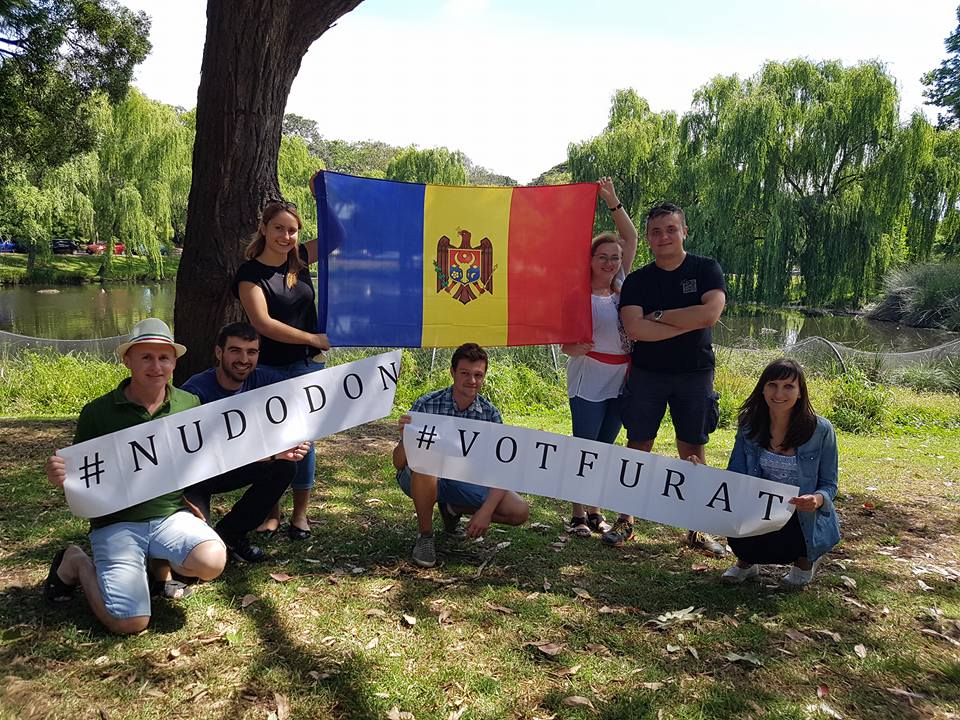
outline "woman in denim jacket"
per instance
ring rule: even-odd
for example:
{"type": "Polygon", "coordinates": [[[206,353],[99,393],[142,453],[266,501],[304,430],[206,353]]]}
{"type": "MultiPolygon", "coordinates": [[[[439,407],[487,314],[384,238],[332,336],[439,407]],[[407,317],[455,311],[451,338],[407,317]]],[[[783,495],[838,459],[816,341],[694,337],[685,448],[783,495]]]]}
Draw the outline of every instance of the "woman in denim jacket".
{"type": "Polygon", "coordinates": [[[739,409],[738,430],[727,468],[732,471],[798,486],[798,496],[788,500],[797,510],[780,530],[758,536],[728,540],[739,561],[722,575],[723,582],[738,583],[759,574],[758,564],[793,564],[783,579],[784,584],[801,587],[811,581],[817,560],[836,545],[840,538],[839,524],[833,501],[837,491],[838,473],[838,453],[835,433],[829,421],[815,414],[810,403],[803,371],[794,360],[783,358],[771,363],[765,368],[754,390],[739,409]]]}

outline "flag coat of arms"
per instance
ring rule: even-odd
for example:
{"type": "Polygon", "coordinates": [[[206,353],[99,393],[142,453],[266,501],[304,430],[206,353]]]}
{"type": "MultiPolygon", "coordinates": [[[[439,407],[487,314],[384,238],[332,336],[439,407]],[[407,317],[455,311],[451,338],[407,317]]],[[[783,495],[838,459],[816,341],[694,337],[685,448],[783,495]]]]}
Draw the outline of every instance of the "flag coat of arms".
{"type": "Polygon", "coordinates": [[[589,254],[597,191],[594,183],[533,187],[485,187],[429,185],[370,179],[323,171],[314,176],[312,187],[318,206],[318,325],[335,346],[454,347],[470,340],[490,347],[590,341],[592,333],[589,254]]]}

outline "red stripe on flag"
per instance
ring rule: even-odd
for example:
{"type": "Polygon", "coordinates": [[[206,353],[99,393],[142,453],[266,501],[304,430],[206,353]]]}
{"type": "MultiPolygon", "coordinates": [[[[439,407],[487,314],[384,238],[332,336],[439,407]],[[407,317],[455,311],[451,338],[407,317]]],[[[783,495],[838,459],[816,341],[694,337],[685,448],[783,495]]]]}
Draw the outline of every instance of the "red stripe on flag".
{"type": "Polygon", "coordinates": [[[513,189],[510,217],[508,277],[508,346],[571,342],[590,342],[592,338],[592,322],[590,296],[590,247],[598,186],[592,183],[582,183],[574,185],[518,188],[513,189]]]}

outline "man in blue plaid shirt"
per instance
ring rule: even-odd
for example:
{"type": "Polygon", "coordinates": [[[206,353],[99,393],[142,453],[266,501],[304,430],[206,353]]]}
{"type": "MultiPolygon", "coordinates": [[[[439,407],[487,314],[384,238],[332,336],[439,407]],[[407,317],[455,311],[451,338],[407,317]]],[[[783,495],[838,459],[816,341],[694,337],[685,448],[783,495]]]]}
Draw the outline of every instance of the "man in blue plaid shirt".
{"type": "MultiPolygon", "coordinates": [[[[433,527],[433,505],[438,505],[446,534],[456,537],[481,537],[492,522],[509,525],[521,525],[528,519],[529,504],[514,492],[413,472],[408,466],[402,439],[403,426],[412,421],[408,414],[400,418],[401,439],[393,451],[393,462],[397,470],[397,480],[401,488],[413,500],[418,520],[419,535],[412,552],[413,562],[422,567],[432,567],[436,561],[433,527]],[[458,527],[461,515],[472,515],[465,532],[458,527]]],[[[495,406],[479,394],[488,368],[488,354],[476,343],[466,343],[455,349],[451,361],[452,386],[423,395],[415,401],[410,411],[451,416],[489,422],[502,423],[501,415],[495,406]]]]}

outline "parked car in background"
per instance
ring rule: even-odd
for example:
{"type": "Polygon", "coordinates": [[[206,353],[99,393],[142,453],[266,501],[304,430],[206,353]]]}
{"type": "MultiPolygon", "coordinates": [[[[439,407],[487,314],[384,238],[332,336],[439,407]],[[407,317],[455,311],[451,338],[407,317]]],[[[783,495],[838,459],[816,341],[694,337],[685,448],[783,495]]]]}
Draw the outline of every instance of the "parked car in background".
{"type": "Polygon", "coordinates": [[[51,248],[54,254],[72,254],[79,251],[79,246],[77,242],[73,240],[64,238],[56,238],[51,241],[51,248]]]}
{"type": "MultiPolygon", "coordinates": [[[[96,242],[86,245],[86,251],[89,254],[102,254],[106,252],[107,248],[107,244],[102,242],[96,242]]],[[[118,242],[114,244],[114,254],[123,254],[125,250],[125,247],[123,243],[118,242]]]]}
{"type": "Polygon", "coordinates": [[[28,249],[19,240],[13,239],[0,240],[0,253],[27,253],[28,249]]]}

